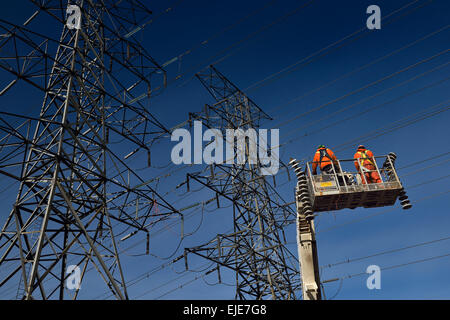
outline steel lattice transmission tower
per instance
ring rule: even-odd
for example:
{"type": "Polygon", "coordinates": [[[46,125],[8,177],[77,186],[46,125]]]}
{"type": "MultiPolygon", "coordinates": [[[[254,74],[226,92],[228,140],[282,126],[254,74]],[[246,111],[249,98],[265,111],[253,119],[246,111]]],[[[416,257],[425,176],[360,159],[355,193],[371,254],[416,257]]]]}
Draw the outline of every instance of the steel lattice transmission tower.
{"type": "MultiPolygon", "coordinates": [[[[295,220],[296,214],[278,194],[274,185],[268,182],[266,176],[261,174],[262,165],[259,159],[255,165],[249,162],[249,140],[245,141],[245,163],[239,165],[235,158],[234,164],[211,164],[209,168],[200,173],[188,174],[188,185],[194,180],[206,186],[215,192],[219,198],[223,197],[233,203],[233,233],[220,235],[203,245],[186,249],[186,254],[193,253],[234,271],[236,275],[236,299],[296,299],[300,294],[300,278],[295,256],[285,246],[286,241],[283,228],[295,220]]],[[[258,129],[262,119],[271,119],[268,115],[215,68],[211,66],[205,73],[196,75],[217,102],[212,105],[206,105],[204,112],[190,115],[190,119],[201,121],[207,128],[220,128],[224,137],[226,129],[258,129]]]]}
{"type": "MultiPolygon", "coordinates": [[[[35,299],[66,298],[65,283],[68,265],[80,266],[82,280],[88,268],[93,266],[117,299],[128,299],[125,279],[120,261],[116,233],[125,230],[134,234],[141,231],[145,234],[158,219],[152,216],[152,206],[158,204],[158,218],[180,213],[168,203],[127,164],[128,158],[139,152],[147,152],[150,161],[150,144],[160,135],[169,131],[149,112],[143,102],[158,88],[151,88],[154,82],[159,80],[161,88],[166,74],[133,36],[149,18],[150,11],[138,0],[116,1],[95,1],[91,0],[69,1],[68,5],[77,5],[81,15],[81,28],[70,28],[66,25],[67,7],[60,1],[31,1],[36,7],[36,12],[22,25],[15,25],[0,19],[0,67],[4,74],[13,77],[0,91],[0,95],[8,94],[15,86],[29,84],[44,95],[39,115],[1,113],[0,172],[19,181],[20,185],[14,205],[1,230],[0,237],[0,288],[8,283],[19,283],[17,298],[35,299]],[[60,39],[36,32],[39,20],[62,31],[60,39]],[[10,124],[21,119],[25,122],[15,126],[10,124]],[[50,54],[53,48],[57,54],[50,54]]],[[[76,289],[70,298],[76,298],[79,293],[76,289]]]]}

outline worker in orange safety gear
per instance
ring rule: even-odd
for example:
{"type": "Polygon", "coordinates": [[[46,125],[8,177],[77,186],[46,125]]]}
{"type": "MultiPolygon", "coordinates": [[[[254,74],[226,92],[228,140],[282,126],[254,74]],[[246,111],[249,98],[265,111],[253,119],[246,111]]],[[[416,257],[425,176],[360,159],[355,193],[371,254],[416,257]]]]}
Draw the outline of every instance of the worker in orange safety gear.
{"type": "Polygon", "coordinates": [[[317,167],[319,166],[320,170],[328,174],[333,174],[333,170],[332,161],[336,172],[339,172],[338,163],[337,164],[337,159],[333,151],[327,148],[323,145],[320,145],[317,150],[314,156],[312,166],[313,175],[317,175],[317,167]]]}
{"type": "Polygon", "coordinates": [[[360,172],[361,179],[363,184],[370,183],[381,183],[382,181],[378,173],[375,165],[375,161],[373,153],[362,145],[359,145],[357,151],[354,156],[355,162],[354,162],[356,170],[360,172]],[[359,167],[361,163],[362,168],[359,167]],[[364,172],[364,177],[362,176],[364,172]]]}

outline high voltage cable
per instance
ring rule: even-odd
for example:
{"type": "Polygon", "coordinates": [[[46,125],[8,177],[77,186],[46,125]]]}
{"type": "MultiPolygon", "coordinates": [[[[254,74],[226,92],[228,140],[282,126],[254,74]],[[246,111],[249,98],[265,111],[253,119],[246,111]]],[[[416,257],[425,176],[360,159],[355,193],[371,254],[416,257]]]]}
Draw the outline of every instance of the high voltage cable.
{"type": "Polygon", "coordinates": [[[380,83],[389,79],[397,75],[407,71],[418,66],[422,64],[430,61],[450,51],[450,49],[446,49],[426,58],[390,74],[372,82],[357,89],[347,93],[339,97],[327,102],[307,111],[301,113],[281,123],[274,127],[278,128],[307,115],[313,112],[319,111],[327,106],[342,100],[346,98],[362,91],[370,87],[380,83]]]}
{"type": "MultiPolygon", "coordinates": [[[[414,264],[426,262],[446,257],[450,256],[450,253],[447,254],[439,255],[426,258],[412,261],[400,264],[384,267],[380,268],[380,270],[388,270],[402,267],[407,266],[414,264]]],[[[183,288],[189,284],[200,279],[218,269],[216,267],[209,270],[203,274],[195,277],[192,279],[174,288],[155,298],[158,299],[183,288]]],[[[366,271],[365,272],[357,273],[345,276],[338,278],[329,279],[321,282],[323,284],[333,282],[340,280],[343,280],[358,276],[367,275],[366,271]]]]}
{"type": "MultiPolygon", "coordinates": [[[[344,143],[338,146],[344,146],[339,150],[341,151],[345,150],[351,147],[354,142],[360,140],[358,139],[366,138],[366,142],[381,135],[390,133],[394,131],[404,127],[411,124],[422,121],[440,113],[448,110],[448,107],[444,107],[444,108],[438,111],[431,112],[427,115],[424,116],[420,119],[410,120],[410,122],[406,124],[403,124],[391,127],[388,132],[383,133],[371,138],[367,138],[367,133],[366,135],[362,135],[356,138],[344,143]]],[[[397,123],[401,121],[407,120],[412,116],[407,116],[405,117],[390,123],[390,125],[397,123]]],[[[372,132],[372,135],[382,131],[384,128],[386,131],[386,127],[380,127],[372,132]]],[[[298,140],[291,140],[278,146],[281,147],[294,142],[298,140]]],[[[423,113],[423,110],[411,115],[414,116],[423,113]]],[[[440,104],[429,107],[424,110],[426,110],[437,106],[443,103],[441,102],[440,104]]],[[[300,161],[306,161],[307,157],[300,159],[300,161]]]]}
{"type": "MultiPolygon", "coordinates": [[[[414,264],[426,262],[434,260],[443,258],[448,257],[450,256],[450,253],[446,253],[448,254],[438,255],[434,256],[417,260],[415,260],[408,262],[400,264],[388,266],[386,267],[381,267],[380,270],[388,270],[397,268],[407,266],[414,264]]],[[[348,279],[359,276],[366,275],[368,274],[365,272],[359,272],[361,273],[357,273],[344,276],[337,278],[330,279],[323,281],[322,282],[322,283],[326,283],[335,282],[335,281],[348,279]]]]}
{"type": "MultiPolygon", "coordinates": [[[[132,282],[127,286],[128,288],[135,285],[149,277],[149,276],[170,266],[177,262],[179,260],[174,260],[162,266],[164,267],[157,267],[150,271],[140,275],[129,282],[132,282]]],[[[136,297],[134,298],[138,298],[148,293],[149,292],[156,290],[168,284],[186,276],[190,274],[184,271],[181,275],[162,284],[158,285],[158,286],[151,289],[147,292],[136,297]]],[[[96,300],[101,298],[103,299],[107,299],[113,296],[108,292],[106,292],[92,299],[96,300]],[[109,294],[109,295],[105,297],[102,297],[106,294],[109,294]]],[[[207,263],[203,264],[200,268],[204,268],[204,267],[208,266],[208,268],[214,263],[207,263]]],[[[196,271],[188,270],[187,271],[195,272],[196,271]]],[[[197,272],[201,272],[203,271],[199,271],[197,272]]]]}
{"type": "Polygon", "coordinates": [[[169,13],[169,12],[173,11],[173,9],[185,0],[179,0],[175,1],[167,8],[154,17],[153,17],[146,22],[135,28],[129,32],[123,37],[128,38],[132,36],[136,33],[142,30],[148,25],[152,23],[157,19],[165,14],[169,13]]]}
{"type": "MultiPolygon", "coordinates": [[[[392,22],[411,13],[415,10],[426,5],[432,1],[434,0],[430,0],[425,3],[405,13],[401,16],[397,17],[391,21],[387,22],[384,22],[384,25],[387,25],[392,22]]],[[[415,3],[419,1],[420,0],[414,0],[406,5],[392,12],[383,18],[385,19],[390,16],[403,10],[415,3]]],[[[233,54],[231,53],[227,55],[226,55],[210,64],[214,65],[224,60],[233,54]]],[[[312,56],[322,51],[328,47],[326,47],[313,54],[312,56]]],[[[347,38],[348,36],[336,42],[338,43],[341,42],[347,38]]],[[[182,85],[183,85],[193,79],[191,77],[189,80],[185,81],[182,85]]],[[[351,41],[354,41],[358,39],[359,38],[356,38],[351,41]]],[[[327,54],[326,52],[324,55],[327,54]]],[[[207,66],[203,67],[206,68],[207,66]]],[[[247,90],[246,88],[244,91],[247,90]]],[[[243,40],[239,41],[240,42],[243,40]]]]}
{"type": "MultiPolygon", "coordinates": [[[[402,47],[398,49],[397,49],[390,53],[380,58],[376,59],[376,60],[357,69],[352,71],[352,72],[346,74],[345,76],[347,76],[351,74],[361,70],[369,66],[386,58],[396,53],[422,41],[446,29],[450,26],[448,25],[442,28],[437,30],[433,32],[402,47]]],[[[326,86],[327,85],[320,87],[315,89],[314,91],[316,91],[326,86]]],[[[334,82],[338,80],[343,77],[341,77],[331,81],[334,82]]],[[[179,128],[179,125],[175,126],[179,128]]],[[[413,1],[413,3],[415,2],[417,1],[413,1]]],[[[402,10],[402,7],[401,9],[398,10],[402,10]]]]}
{"type": "MultiPolygon", "coordinates": [[[[214,34],[210,37],[196,45],[185,51],[179,55],[169,60],[162,64],[162,67],[165,67],[177,61],[181,61],[181,58],[188,54],[205,45],[227,31],[232,29],[254,15],[276,2],[276,0],[271,0],[241,19],[218,32],[214,34]]],[[[129,36],[142,29],[142,27],[149,23],[153,22],[156,18],[167,12],[171,11],[175,5],[176,5],[185,0],[181,0],[176,3],[162,12],[157,17],[152,19],[148,22],[132,31],[126,36],[129,36]]],[[[298,10],[296,9],[288,15],[295,13],[298,10]]],[[[176,79],[179,77],[177,75],[176,79]]]]}
{"type": "Polygon", "coordinates": [[[385,127],[381,129],[373,131],[370,133],[365,135],[358,140],[354,139],[345,144],[341,144],[334,148],[340,152],[345,145],[352,146],[359,143],[364,142],[371,140],[388,133],[402,128],[437,115],[444,112],[448,111],[450,108],[449,104],[450,100],[446,100],[425,109],[426,110],[432,109],[441,106],[441,109],[433,110],[427,113],[423,111],[418,112],[410,116],[405,117],[395,122],[405,121],[403,122],[391,127],[385,127]],[[409,119],[414,116],[419,116],[415,119],[409,119]]]}
{"type": "Polygon", "coordinates": [[[186,50],[182,53],[176,56],[162,64],[162,67],[165,67],[177,61],[181,61],[182,58],[203,46],[204,46],[221,35],[237,26],[250,18],[266,8],[274,4],[278,0],[272,0],[267,2],[258,8],[247,15],[243,17],[236,22],[224,28],[218,32],[214,33],[213,35],[209,37],[205,40],[197,44],[186,50]]]}
{"type": "MultiPolygon", "coordinates": [[[[393,207],[395,208],[390,208],[374,214],[361,218],[352,220],[349,222],[345,223],[339,226],[345,226],[348,224],[352,224],[359,221],[365,220],[369,218],[373,217],[396,210],[397,208],[393,207]]],[[[446,175],[446,176],[441,177],[425,181],[422,182],[411,186],[408,186],[408,189],[420,187],[421,186],[448,178],[450,175],[446,175]]],[[[428,198],[430,197],[426,197],[422,198],[412,203],[419,202],[429,199],[428,198]]],[[[328,212],[321,212],[317,214],[314,215],[317,216],[321,216],[326,214],[328,212]]],[[[334,226],[327,229],[325,230],[327,231],[336,228],[336,226],[334,226]]],[[[443,194],[450,192],[450,191],[448,191],[441,193],[437,193],[439,196],[443,194]]],[[[290,242],[287,244],[294,244],[297,242],[290,242]]],[[[322,232],[324,231],[317,231],[316,234],[322,232]]]]}
{"type": "MultiPolygon", "coordinates": [[[[367,108],[362,111],[339,120],[320,127],[320,129],[318,129],[304,133],[302,136],[295,138],[297,139],[291,139],[284,144],[288,144],[297,141],[301,138],[304,138],[320,132],[331,127],[341,124],[346,121],[359,117],[387,105],[398,101],[405,98],[423,91],[430,88],[448,81],[450,77],[448,77],[438,81],[425,86],[414,90],[392,99],[377,105],[367,108]]],[[[293,129],[288,135],[291,135],[297,129],[293,129]]],[[[328,117],[327,116],[320,119],[320,121],[328,117]]],[[[336,113],[341,111],[339,109],[336,113]]]]}
{"type": "MultiPolygon", "coordinates": [[[[282,16],[263,26],[257,30],[247,35],[243,38],[235,42],[218,53],[211,57],[206,60],[211,60],[223,54],[232,49],[240,44],[245,42],[249,40],[262,32],[283,21],[305,8],[317,0],[311,0],[304,3],[297,7],[293,10],[282,16]]],[[[204,63],[200,63],[195,66],[189,70],[179,75],[172,80],[167,83],[172,83],[181,78],[185,75],[194,72],[202,71],[210,65],[213,65],[218,63],[230,56],[226,55],[217,60],[210,62],[205,65],[204,63]]],[[[193,76],[188,80],[181,85],[183,85],[190,81],[195,76],[193,76]]]]}
{"type": "MultiPolygon", "coordinates": [[[[215,267],[211,269],[202,274],[197,276],[190,280],[160,295],[153,299],[158,299],[163,297],[169,294],[178,290],[182,289],[189,284],[201,279],[215,271],[218,270],[218,267],[215,267]]],[[[146,294],[150,293],[150,291],[147,291],[146,294]]],[[[138,297],[145,295],[143,294],[138,297]]],[[[212,285],[210,284],[206,283],[209,285],[212,285]]],[[[219,283],[222,284],[224,283],[219,283]]],[[[216,285],[218,284],[213,284],[216,285]]],[[[229,284],[224,284],[227,285],[229,284]]]]}
{"type": "Polygon", "coordinates": [[[414,162],[398,168],[398,170],[404,169],[409,167],[414,166],[423,162],[433,160],[441,157],[450,154],[450,151],[447,152],[438,154],[431,157],[429,157],[421,161],[414,162]]]}
{"type": "Polygon", "coordinates": [[[145,292],[134,297],[133,299],[137,299],[148,294],[148,293],[153,292],[171,283],[187,276],[189,274],[187,273],[183,273],[177,277],[158,286],[154,288],[152,288],[146,291],[145,292]]]}
{"type": "Polygon", "coordinates": [[[419,169],[415,171],[408,173],[402,176],[404,177],[421,172],[427,169],[435,167],[443,164],[446,163],[450,162],[450,159],[434,164],[430,165],[424,168],[419,169]]]}
{"type": "MultiPolygon", "coordinates": [[[[275,76],[281,74],[285,75],[293,71],[314,61],[314,60],[309,61],[293,69],[297,65],[311,58],[316,56],[322,52],[332,47],[345,41],[362,32],[367,32],[352,40],[354,41],[360,38],[365,35],[370,33],[366,27],[364,27],[338,40],[306,57],[301,59],[287,67],[249,86],[244,91],[255,89],[262,87],[262,84],[273,80],[275,76]]],[[[393,22],[397,19],[402,17],[402,16],[394,18],[390,22],[388,18],[393,15],[407,8],[420,0],[415,0],[402,7],[390,13],[382,18],[383,24],[385,26],[393,22]],[[385,21],[386,18],[388,21],[385,21]]],[[[432,0],[429,0],[423,4],[403,14],[403,16],[407,15],[411,13],[415,10],[432,2],[432,0]]],[[[324,56],[330,52],[327,52],[318,57],[324,56]]],[[[343,45],[336,48],[341,48],[343,45]]]]}
{"type": "Polygon", "coordinates": [[[415,188],[416,188],[423,185],[428,184],[445,179],[449,178],[450,177],[450,173],[449,175],[447,175],[437,178],[424,181],[422,183],[411,186],[408,186],[408,190],[415,188]]]}
{"type": "Polygon", "coordinates": [[[321,269],[334,267],[340,265],[350,263],[367,259],[386,254],[393,253],[418,247],[436,243],[448,240],[450,240],[450,236],[442,238],[428,241],[427,241],[399,248],[387,250],[376,253],[369,255],[356,258],[348,259],[333,263],[329,264],[323,265],[320,267],[321,269]]]}
{"type": "Polygon", "coordinates": [[[209,270],[201,275],[197,276],[194,278],[188,281],[169,291],[164,293],[165,294],[160,295],[153,299],[157,300],[175,291],[183,288],[188,285],[192,283],[217,270],[217,267],[216,267],[209,270]]]}
{"type": "MultiPolygon", "coordinates": [[[[338,114],[353,108],[365,102],[403,85],[410,82],[415,80],[434,71],[439,70],[446,66],[450,65],[450,61],[437,67],[427,71],[426,72],[408,79],[405,81],[383,90],[375,94],[368,97],[362,99],[357,102],[342,108],[321,118],[309,122],[305,125],[294,129],[284,135],[286,137],[291,135],[296,132],[327,119],[331,118],[338,114]]],[[[324,128],[331,126],[336,123],[340,124],[344,121],[348,120],[367,113],[374,110],[402,99],[411,95],[416,94],[430,88],[448,81],[450,77],[447,77],[438,81],[414,90],[395,98],[383,103],[370,107],[363,111],[359,113],[332,123],[324,128]]],[[[324,127],[322,127],[319,129],[311,132],[317,132],[323,131],[324,127]]],[[[305,133],[305,137],[307,135],[311,135],[310,131],[308,134],[305,133]]]]}
{"type": "MultiPolygon", "coordinates": [[[[316,234],[328,232],[348,225],[363,221],[371,218],[377,216],[385,214],[393,211],[399,209],[397,208],[390,208],[380,212],[361,218],[352,220],[348,222],[339,225],[333,226],[324,230],[320,230],[316,232],[316,234]]],[[[419,203],[432,198],[439,197],[446,194],[450,193],[450,189],[445,191],[434,193],[430,195],[426,196],[414,201],[410,201],[415,204],[419,203]]]]}
{"type": "MultiPolygon", "coordinates": [[[[362,135],[337,146],[340,147],[339,151],[345,150],[352,146],[361,139],[366,139],[363,141],[368,141],[378,137],[385,134],[389,133],[402,128],[409,125],[425,120],[431,117],[443,112],[448,111],[449,107],[447,105],[439,110],[432,111],[427,114],[422,115],[421,118],[415,119],[408,122],[406,121],[413,116],[419,115],[420,113],[424,113],[424,111],[439,106],[449,101],[447,100],[438,104],[428,107],[423,110],[416,113],[412,115],[404,117],[391,123],[391,125],[405,120],[406,123],[401,123],[397,125],[390,128],[387,126],[379,128],[373,131],[369,134],[362,135]],[[379,133],[383,130],[389,130],[385,132],[380,134],[379,133]],[[373,137],[367,137],[372,133],[373,137]]],[[[291,140],[278,146],[280,147],[294,142],[298,140],[291,140]]],[[[301,159],[306,161],[306,158],[301,159]]]]}
{"type": "Polygon", "coordinates": [[[274,112],[286,106],[298,101],[311,94],[319,91],[326,87],[327,87],[334,83],[338,81],[346,78],[349,76],[367,68],[381,61],[398,53],[399,52],[425,40],[447,29],[450,25],[447,25],[433,32],[428,34],[423,37],[405,45],[400,48],[393,51],[368,63],[353,70],[318,87],[310,91],[294,98],[286,103],[277,106],[272,109],[269,109],[270,112],[274,112]]]}
{"type": "MultiPolygon", "coordinates": [[[[422,39],[435,34],[449,27],[447,26],[445,27],[440,29],[420,39],[416,41],[422,40],[422,39]]],[[[437,54],[437,55],[430,58],[428,58],[422,61],[420,61],[416,64],[420,64],[426,61],[427,60],[432,59],[446,52],[444,51],[437,54]]],[[[287,142],[279,146],[283,146],[291,142],[296,141],[294,140],[287,142]]],[[[404,70],[398,71],[398,73],[400,73],[406,71],[405,68],[404,70]]],[[[407,69],[408,69],[414,66],[415,65],[407,67],[407,69]]],[[[378,82],[381,80],[387,80],[385,79],[380,79],[376,82],[378,82]]],[[[350,95],[356,92],[353,92],[346,95],[350,95]]],[[[326,104],[328,104],[337,101],[332,101],[328,103],[326,104]]],[[[285,124],[287,123],[284,123],[278,126],[281,126],[285,124]]],[[[289,122],[293,121],[291,120],[293,119],[289,120],[287,121],[289,122]]],[[[394,75],[391,75],[387,77],[390,77],[394,75]]],[[[362,88],[361,88],[357,90],[362,90],[362,88]]],[[[443,66],[448,64],[443,64],[445,65],[440,65],[443,66]]]]}
{"type": "MultiPolygon", "coordinates": [[[[390,56],[413,45],[430,37],[446,29],[450,26],[448,25],[442,28],[437,30],[433,32],[402,47],[380,58],[376,59],[376,60],[357,69],[345,75],[346,76],[361,70],[365,68],[390,56]]],[[[419,0],[416,0],[405,6],[397,10],[398,11],[402,10],[412,4],[418,1],[419,0]]],[[[314,91],[316,91],[328,85],[327,83],[327,85],[314,89],[314,91]]],[[[333,83],[341,78],[338,78],[332,81],[333,83]]],[[[392,14],[396,12],[397,11],[390,13],[392,14]]]]}
{"type": "MultiPolygon", "coordinates": [[[[219,269],[215,267],[202,274],[197,276],[190,280],[160,295],[153,299],[158,299],[183,288],[192,283],[219,269]]],[[[382,267],[381,270],[387,270],[401,267],[419,263],[425,262],[450,256],[450,252],[449,254],[440,255],[418,260],[411,261],[409,262],[386,267],[382,267]]],[[[135,297],[136,298],[141,297],[151,292],[175,281],[176,281],[188,274],[185,273],[180,276],[170,280],[157,287],[147,291],[135,297]]],[[[450,237],[445,238],[431,241],[425,243],[419,244],[399,249],[387,251],[383,253],[375,254],[378,255],[398,251],[436,242],[450,239],[450,237]]],[[[362,272],[338,278],[329,279],[321,282],[324,283],[328,283],[340,280],[348,279],[350,278],[367,274],[366,272],[362,272]]],[[[362,260],[369,257],[363,257],[362,260]]],[[[345,263],[345,261],[341,263],[345,263]]]]}
{"type": "MultiPolygon", "coordinates": [[[[263,31],[282,21],[291,16],[310,4],[316,0],[312,0],[303,4],[281,17],[276,19],[270,23],[262,27],[256,31],[249,34],[247,36],[224,49],[223,50],[207,60],[213,59],[215,57],[229,50],[243,42],[247,41],[263,31]]],[[[190,70],[178,75],[173,79],[168,81],[167,86],[175,82],[180,79],[187,74],[198,69],[199,66],[204,64],[199,64],[192,68],[190,70]]],[[[402,11],[407,8],[421,0],[415,0],[411,2],[400,8],[395,10],[382,18],[385,19],[390,16],[402,11]]],[[[403,16],[396,17],[394,20],[402,17],[411,13],[415,10],[426,5],[433,0],[429,0],[423,4],[403,14],[403,16]]],[[[216,64],[222,61],[231,55],[229,54],[211,63],[206,64],[201,70],[205,69],[207,67],[212,64],[216,64]]],[[[183,84],[183,85],[194,78],[192,77],[183,84]]],[[[386,25],[393,21],[383,23],[386,25]]]]}

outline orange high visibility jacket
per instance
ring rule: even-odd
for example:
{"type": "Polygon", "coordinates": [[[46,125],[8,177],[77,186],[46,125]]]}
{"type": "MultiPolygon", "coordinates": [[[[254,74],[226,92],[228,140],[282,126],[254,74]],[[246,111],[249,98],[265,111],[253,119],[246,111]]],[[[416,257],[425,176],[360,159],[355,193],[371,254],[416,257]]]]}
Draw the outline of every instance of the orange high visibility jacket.
{"type": "Polygon", "coordinates": [[[312,166],[312,168],[314,175],[317,171],[317,167],[320,163],[320,169],[322,170],[325,166],[330,165],[331,165],[331,160],[336,161],[337,161],[337,159],[332,150],[331,150],[327,148],[321,148],[316,151],[313,161],[312,166]],[[321,157],[320,150],[326,150],[327,155],[323,156],[321,160],[321,157]]]}
{"type": "MultiPolygon", "coordinates": [[[[374,156],[371,150],[364,149],[360,148],[362,149],[358,149],[354,156],[354,158],[355,160],[360,158],[361,159],[360,162],[364,167],[368,165],[373,165],[374,167],[374,156]]],[[[354,163],[357,170],[359,171],[359,165],[358,161],[355,161],[354,163]]]]}

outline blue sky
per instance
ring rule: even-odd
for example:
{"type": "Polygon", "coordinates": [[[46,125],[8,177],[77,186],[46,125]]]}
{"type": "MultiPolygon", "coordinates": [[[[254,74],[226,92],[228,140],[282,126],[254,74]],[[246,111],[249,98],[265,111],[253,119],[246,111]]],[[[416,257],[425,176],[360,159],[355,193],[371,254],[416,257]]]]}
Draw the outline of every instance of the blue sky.
{"type": "MultiPolygon", "coordinates": [[[[305,1],[282,0],[274,1],[221,1],[185,0],[147,26],[137,37],[159,64],[163,64],[193,48],[192,52],[184,55],[181,60],[166,67],[170,86],[150,101],[150,111],[169,128],[186,120],[189,112],[201,111],[205,103],[214,101],[193,75],[204,67],[222,58],[215,66],[275,120],[262,122],[261,128],[280,128],[281,158],[286,164],[291,156],[298,159],[312,157],[318,144],[327,144],[341,160],[352,158],[360,137],[421,111],[428,112],[436,105],[448,106],[450,88],[449,84],[448,47],[450,31],[447,27],[450,3],[444,0],[418,1],[381,25],[381,30],[364,30],[367,17],[366,8],[374,3],[380,7],[382,18],[413,1],[407,0],[385,1],[348,0],[344,1],[318,0],[266,29],[265,27],[293,11],[305,1]],[[320,50],[361,29],[360,38],[345,43],[323,56],[314,55],[320,50]],[[205,45],[198,45],[258,9],[262,8],[248,19],[214,38],[205,45]],[[294,68],[269,81],[259,82],[295,64],[294,68]],[[311,55],[316,58],[305,65],[301,61],[311,55]],[[181,73],[181,79],[172,82],[181,73]]],[[[363,143],[377,155],[396,152],[398,168],[435,156],[439,158],[402,169],[398,172],[413,204],[412,210],[403,211],[398,203],[392,208],[345,210],[320,214],[316,220],[319,265],[326,265],[438,239],[449,237],[450,218],[448,209],[449,193],[415,203],[415,201],[449,190],[447,177],[449,153],[449,112],[443,112],[363,143]],[[407,189],[436,178],[443,178],[434,182],[407,189]]],[[[326,298],[339,299],[450,299],[450,256],[382,271],[381,290],[367,290],[366,275],[324,284],[326,298]]],[[[195,234],[179,242],[180,224],[152,236],[150,249],[155,256],[129,256],[143,253],[145,245],[141,243],[123,255],[126,278],[130,280],[161,265],[182,254],[183,247],[195,246],[232,229],[232,208],[214,210],[214,202],[203,215],[199,209],[184,225],[185,233],[199,228],[195,234]],[[156,257],[170,257],[167,261],[156,257]]],[[[321,280],[344,277],[364,272],[369,265],[376,264],[383,268],[450,253],[450,239],[333,267],[322,269],[321,280]]],[[[181,261],[163,268],[129,288],[130,298],[155,299],[200,275],[196,272],[181,273],[185,264],[181,261]]],[[[218,280],[214,273],[165,295],[162,299],[233,299],[234,287],[226,285],[208,286],[218,280]]],[[[209,199],[214,195],[205,189],[186,195],[184,188],[173,190],[194,167],[181,169],[161,181],[157,189],[179,208],[209,199]]],[[[38,113],[41,102],[37,94],[18,96],[16,90],[1,99],[2,108],[38,113]]],[[[2,11],[0,18],[19,23],[33,12],[32,5],[24,1],[9,3],[2,11]]],[[[93,271],[83,284],[79,298],[93,299],[107,290],[93,271]]],[[[154,166],[163,166],[170,162],[170,149],[173,145],[168,137],[152,149],[154,166]]],[[[281,170],[276,178],[279,186],[278,190],[287,202],[292,201],[294,184],[281,170]]],[[[168,1],[150,1],[149,6],[156,16],[170,6],[168,1]]],[[[174,167],[146,169],[139,171],[147,178],[165,173],[174,167]]],[[[286,230],[290,250],[296,255],[295,230],[292,226],[286,230]]],[[[193,257],[189,259],[190,269],[199,270],[208,266],[206,261],[193,257]]],[[[10,190],[0,194],[1,201],[8,207],[13,204],[15,193],[10,190]]],[[[235,275],[222,269],[223,282],[232,284],[235,275]]],[[[58,32],[50,23],[42,24],[40,32],[58,32]]],[[[132,161],[137,168],[145,167],[145,156],[132,161]]],[[[124,249],[139,239],[129,239],[120,246],[124,249]]],[[[0,73],[2,83],[8,79],[4,73],[0,73]]],[[[7,210],[0,217],[0,221],[5,221],[7,210]]]]}

